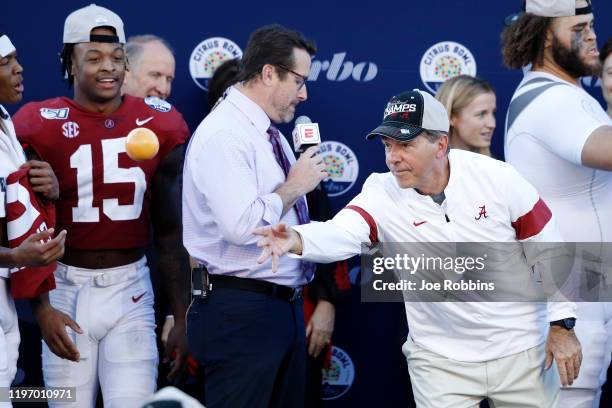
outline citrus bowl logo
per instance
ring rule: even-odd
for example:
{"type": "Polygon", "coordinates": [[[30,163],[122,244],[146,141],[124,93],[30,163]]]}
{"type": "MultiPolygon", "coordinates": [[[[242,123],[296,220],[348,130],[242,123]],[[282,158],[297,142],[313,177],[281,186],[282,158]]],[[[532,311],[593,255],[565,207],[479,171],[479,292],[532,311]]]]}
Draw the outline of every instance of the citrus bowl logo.
{"type": "Polygon", "coordinates": [[[237,44],[230,40],[222,37],[213,37],[205,40],[198,44],[194,49],[190,57],[189,64],[190,73],[195,83],[201,88],[206,91],[208,90],[208,82],[212,76],[217,67],[221,65],[224,61],[242,57],[242,50],[237,44]]]}
{"type": "Polygon", "coordinates": [[[328,196],[332,197],[341,195],[348,191],[354,184],[358,176],[359,168],[358,161],[353,151],[347,146],[339,142],[333,141],[325,141],[320,144],[319,148],[324,160],[329,177],[323,181],[323,184],[328,196]]]}
{"type": "Polygon", "coordinates": [[[459,75],[466,75],[475,76],[477,71],[475,58],[469,50],[464,46],[458,43],[450,41],[436,43],[426,51],[421,60],[420,67],[420,75],[423,83],[430,92],[436,93],[441,84],[449,79],[459,75]]]}
{"type": "Polygon", "coordinates": [[[322,370],[322,400],[331,400],[339,398],[349,390],[354,381],[355,371],[354,365],[349,355],[343,350],[336,346],[333,346],[330,367],[322,370]]]}

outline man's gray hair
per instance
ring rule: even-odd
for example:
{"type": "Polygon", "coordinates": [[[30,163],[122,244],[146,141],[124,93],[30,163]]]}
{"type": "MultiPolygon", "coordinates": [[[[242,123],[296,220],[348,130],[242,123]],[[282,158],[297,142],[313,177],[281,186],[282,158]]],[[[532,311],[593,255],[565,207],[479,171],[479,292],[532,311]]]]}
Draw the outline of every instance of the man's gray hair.
{"type": "Polygon", "coordinates": [[[422,134],[432,143],[436,141],[441,137],[444,136],[448,136],[447,132],[432,130],[425,130],[422,134]]]}
{"type": "Polygon", "coordinates": [[[144,45],[148,43],[157,41],[164,45],[170,52],[170,53],[174,55],[174,51],[168,42],[164,39],[155,35],[151,34],[146,34],[144,35],[138,35],[129,37],[125,47],[126,53],[128,57],[129,62],[133,65],[137,65],[140,58],[144,49],[144,45]]]}
{"type": "MultiPolygon", "coordinates": [[[[447,136],[448,138],[448,133],[443,131],[431,130],[425,130],[425,131],[421,133],[430,143],[434,143],[439,140],[442,136],[447,136]]],[[[450,142],[447,147],[447,149],[446,153],[448,154],[448,153],[450,149],[450,142]]]]}

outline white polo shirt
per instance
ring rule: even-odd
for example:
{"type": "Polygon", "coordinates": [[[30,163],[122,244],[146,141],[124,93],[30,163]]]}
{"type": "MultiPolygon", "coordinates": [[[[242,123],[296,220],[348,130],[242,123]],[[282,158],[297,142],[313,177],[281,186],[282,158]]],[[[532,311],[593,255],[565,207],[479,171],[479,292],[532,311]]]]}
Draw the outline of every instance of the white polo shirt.
{"type": "MultiPolygon", "coordinates": [[[[441,205],[411,189],[401,189],[391,173],[373,174],[366,180],[361,193],[330,221],[292,227],[303,237],[303,258],[316,262],[328,262],[360,254],[362,242],[505,242],[528,241],[553,242],[561,241],[550,212],[533,187],[527,182],[508,164],[474,153],[454,149],[449,152],[450,176],[448,184],[444,191],[446,198],[441,205]],[[488,217],[478,217],[483,207],[488,217]]],[[[411,338],[421,347],[455,360],[469,362],[487,361],[524,351],[545,341],[550,321],[575,316],[575,305],[571,303],[549,303],[547,308],[545,303],[509,302],[443,302],[406,302],[405,307],[411,338]]],[[[525,262],[525,273],[529,273],[529,264],[525,262]]]]}

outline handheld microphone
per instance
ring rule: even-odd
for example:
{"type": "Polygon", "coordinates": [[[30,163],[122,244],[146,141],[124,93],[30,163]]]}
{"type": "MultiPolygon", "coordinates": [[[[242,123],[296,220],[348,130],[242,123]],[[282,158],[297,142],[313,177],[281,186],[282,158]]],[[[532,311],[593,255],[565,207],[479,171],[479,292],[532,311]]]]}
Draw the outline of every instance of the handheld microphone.
{"type": "Polygon", "coordinates": [[[301,153],[310,146],[321,144],[321,140],[318,123],[313,123],[309,117],[305,116],[299,116],[295,122],[295,127],[292,133],[295,152],[301,153]]]}

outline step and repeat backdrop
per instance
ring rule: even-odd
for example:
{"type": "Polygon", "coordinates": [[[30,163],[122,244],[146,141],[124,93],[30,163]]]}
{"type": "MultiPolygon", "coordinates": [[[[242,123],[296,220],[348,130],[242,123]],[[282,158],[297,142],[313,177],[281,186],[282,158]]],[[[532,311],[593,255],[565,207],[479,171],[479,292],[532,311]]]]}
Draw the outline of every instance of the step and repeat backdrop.
{"type": "MultiPolygon", "coordinates": [[[[97,4],[113,10],[123,18],[127,35],[154,34],[165,38],[174,49],[176,60],[176,77],[169,100],[184,116],[193,131],[207,113],[207,86],[214,69],[226,59],[240,57],[250,33],[257,27],[275,22],[301,31],[319,45],[307,84],[308,100],[298,106],[296,116],[306,115],[319,124],[331,177],[325,184],[336,212],[360,191],[364,180],[372,172],[385,171],[382,143],[366,142],[365,135],[380,123],[385,105],[392,95],[415,88],[426,89],[433,93],[443,81],[457,74],[478,75],[488,80],[497,92],[497,125],[491,150],[496,157],[503,158],[503,126],[507,104],[523,73],[503,67],[500,49],[500,34],[507,16],[520,9],[522,1],[445,0],[380,2],[332,1],[201,2],[177,0],[120,1],[104,0],[97,4]]],[[[332,365],[325,373],[325,398],[328,407],[378,406],[389,407],[408,407],[411,402],[410,384],[401,347],[407,333],[403,303],[361,303],[359,287],[360,273],[358,261],[351,260],[350,276],[353,289],[350,298],[338,307],[332,365]]],[[[25,90],[23,103],[73,93],[61,76],[59,56],[64,19],[72,11],[89,3],[84,1],[64,1],[42,2],[25,0],[3,6],[0,31],[9,34],[18,51],[19,59],[24,67],[25,90]]],[[[40,367],[35,364],[40,344],[27,309],[23,314],[22,348],[18,380],[31,382],[40,379],[40,367]]],[[[612,36],[612,1],[594,0],[599,44],[612,36]]],[[[585,89],[601,100],[598,78],[583,78],[585,89]]],[[[280,128],[286,135],[290,134],[293,123],[280,128]]],[[[8,106],[9,112],[14,113],[19,106],[8,106]]]]}

